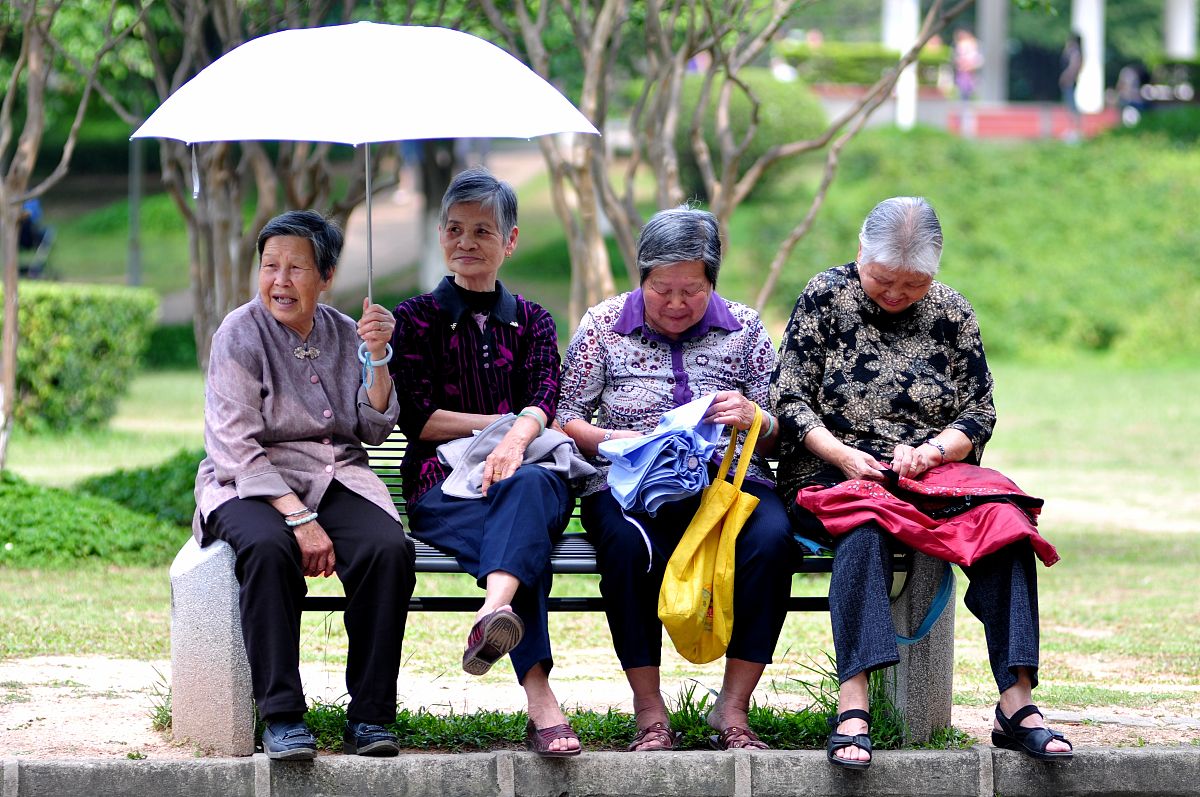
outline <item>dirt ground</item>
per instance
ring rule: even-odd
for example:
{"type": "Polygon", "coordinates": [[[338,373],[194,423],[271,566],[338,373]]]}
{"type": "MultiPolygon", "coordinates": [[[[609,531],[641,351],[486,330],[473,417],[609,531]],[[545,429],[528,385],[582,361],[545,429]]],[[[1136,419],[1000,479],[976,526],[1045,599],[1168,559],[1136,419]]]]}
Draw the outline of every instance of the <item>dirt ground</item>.
{"type": "MultiPolygon", "coordinates": [[[[31,758],[141,757],[190,758],[199,754],[192,746],[172,744],[168,735],[152,730],[150,713],[169,678],[169,661],[148,662],[90,657],[41,657],[0,662],[0,756],[31,758]]],[[[1051,720],[1079,746],[1113,746],[1149,744],[1187,744],[1200,737],[1200,720],[1157,711],[1099,707],[1079,712],[1050,713],[1051,720]]],[[[433,678],[411,678],[402,674],[400,701],[406,705],[423,705],[438,710],[467,712],[482,708],[516,710],[524,704],[519,686],[450,675],[433,678]]],[[[581,673],[564,673],[567,677],[555,682],[556,692],[567,707],[629,709],[624,682],[607,677],[578,677],[581,673]]],[[[306,665],[303,671],[307,695],[336,701],[344,691],[340,673],[306,665]]],[[[991,720],[990,707],[954,707],[953,725],[986,744],[991,720]]],[[[772,705],[780,704],[780,695],[772,695],[772,705]]]]}

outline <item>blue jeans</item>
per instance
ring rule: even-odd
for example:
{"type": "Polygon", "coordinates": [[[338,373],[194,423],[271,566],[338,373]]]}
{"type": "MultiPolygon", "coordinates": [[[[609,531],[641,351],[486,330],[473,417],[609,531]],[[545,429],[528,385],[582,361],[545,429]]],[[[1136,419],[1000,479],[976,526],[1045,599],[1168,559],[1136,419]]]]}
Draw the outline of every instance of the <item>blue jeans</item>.
{"type": "MultiPolygon", "coordinates": [[[[899,657],[888,597],[892,551],[904,547],[876,525],[868,523],[837,539],[829,595],[839,682],[845,682],[857,674],[897,664],[899,657]]],[[[983,623],[992,672],[1000,693],[1016,684],[1015,668],[1028,667],[1035,687],[1039,662],[1039,627],[1035,559],[1031,545],[1023,540],[978,560],[973,566],[961,568],[971,581],[965,596],[966,607],[983,623]]]]}

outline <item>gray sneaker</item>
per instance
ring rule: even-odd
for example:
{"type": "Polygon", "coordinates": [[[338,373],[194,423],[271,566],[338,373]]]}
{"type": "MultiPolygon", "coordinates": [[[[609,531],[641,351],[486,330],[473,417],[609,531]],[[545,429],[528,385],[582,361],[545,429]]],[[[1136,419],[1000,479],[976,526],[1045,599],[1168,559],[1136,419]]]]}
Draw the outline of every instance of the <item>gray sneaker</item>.
{"type": "Polygon", "coordinates": [[[263,749],[269,758],[288,761],[311,760],[316,756],[316,740],[304,722],[300,721],[290,722],[276,721],[267,723],[262,736],[263,749]]]}

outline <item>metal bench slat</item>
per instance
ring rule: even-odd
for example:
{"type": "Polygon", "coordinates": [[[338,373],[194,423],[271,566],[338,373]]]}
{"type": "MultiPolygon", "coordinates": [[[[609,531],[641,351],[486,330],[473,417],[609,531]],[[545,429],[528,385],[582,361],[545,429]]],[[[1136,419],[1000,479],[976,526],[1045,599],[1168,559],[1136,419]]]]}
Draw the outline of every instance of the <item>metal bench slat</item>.
{"type": "MultiPolygon", "coordinates": [[[[401,516],[405,517],[405,506],[398,469],[406,450],[406,442],[398,430],[381,446],[368,449],[372,467],[378,471],[401,516]]],[[[551,556],[552,572],[556,574],[598,574],[595,551],[582,533],[567,533],[556,543],[551,556]]],[[[410,611],[448,611],[475,612],[482,606],[482,597],[413,596],[410,602],[410,611]]],[[[416,549],[415,571],[421,573],[463,573],[454,558],[413,537],[416,549]]],[[[603,611],[602,598],[595,596],[551,596],[548,600],[549,611],[603,611]]],[[[332,612],[346,610],[346,598],[342,596],[309,596],[302,600],[302,610],[332,612]]],[[[805,556],[796,560],[795,571],[801,573],[831,573],[833,560],[831,556],[805,556]]],[[[828,598],[823,596],[791,596],[788,605],[789,611],[829,611],[828,598]]],[[[902,573],[907,571],[907,558],[897,554],[893,559],[893,571],[902,573]]],[[[577,505],[571,517],[579,518],[579,509],[577,505]]]]}

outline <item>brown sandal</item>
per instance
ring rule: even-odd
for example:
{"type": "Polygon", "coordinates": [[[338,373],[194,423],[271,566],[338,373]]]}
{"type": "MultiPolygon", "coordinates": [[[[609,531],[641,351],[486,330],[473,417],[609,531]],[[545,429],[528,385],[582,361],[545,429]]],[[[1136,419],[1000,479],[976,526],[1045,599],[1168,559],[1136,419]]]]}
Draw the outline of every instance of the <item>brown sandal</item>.
{"type": "Polygon", "coordinates": [[[753,749],[766,750],[770,747],[750,730],[734,725],[726,728],[718,735],[710,736],[709,741],[714,749],[723,751],[731,749],[753,749]]]}
{"type": "Polygon", "coordinates": [[[531,751],[542,757],[551,758],[563,758],[579,755],[582,751],[582,746],[573,749],[563,750],[550,750],[550,744],[556,739],[563,738],[579,740],[578,736],[569,724],[565,723],[538,730],[531,719],[526,724],[526,746],[531,751]]]}
{"type": "Polygon", "coordinates": [[[681,734],[672,730],[667,724],[660,721],[639,729],[626,750],[632,752],[654,752],[675,750],[681,738],[681,734]],[[658,742],[659,747],[651,747],[644,750],[638,750],[639,745],[658,742]]]}

